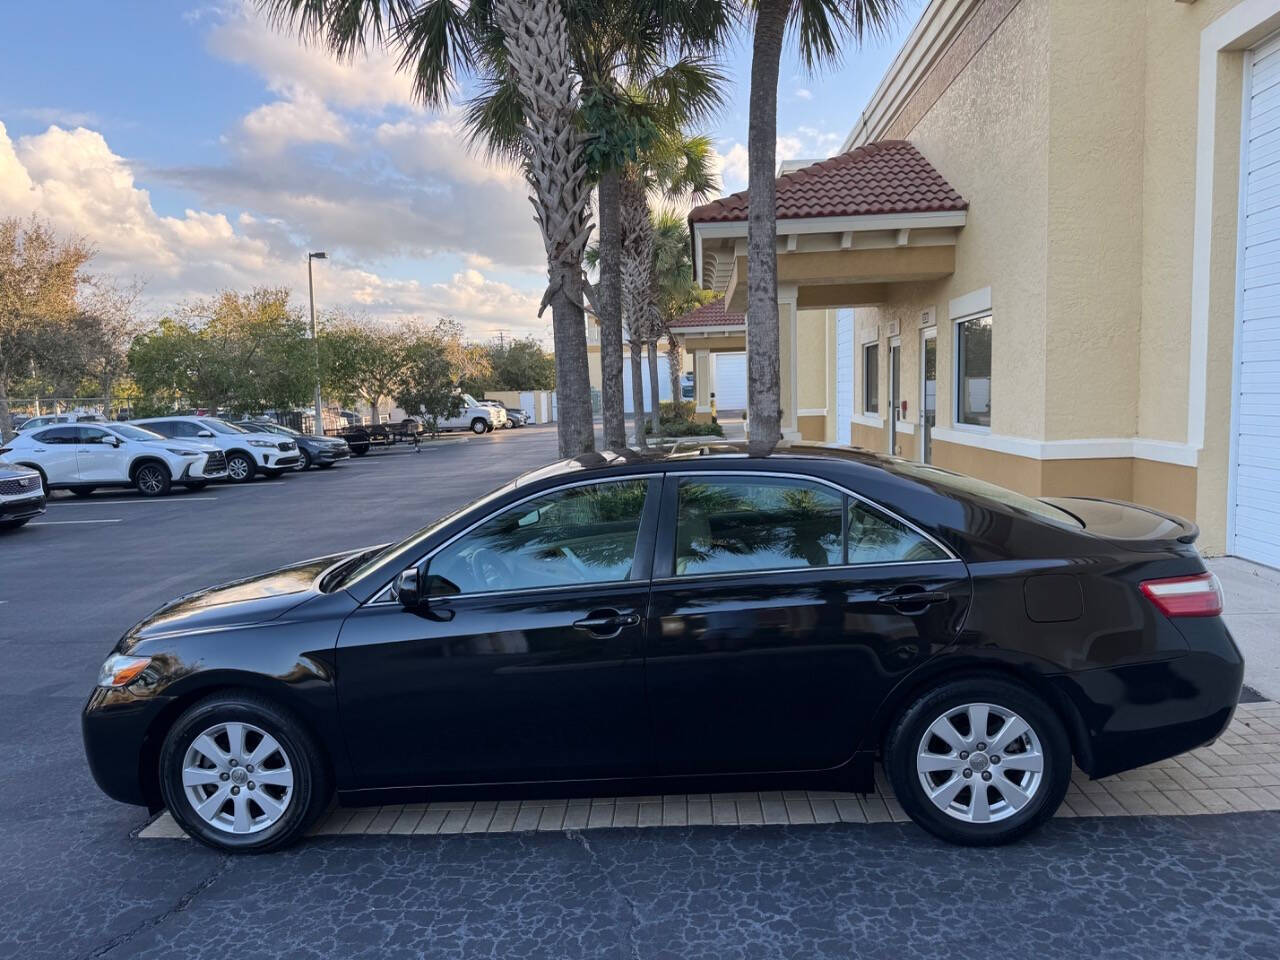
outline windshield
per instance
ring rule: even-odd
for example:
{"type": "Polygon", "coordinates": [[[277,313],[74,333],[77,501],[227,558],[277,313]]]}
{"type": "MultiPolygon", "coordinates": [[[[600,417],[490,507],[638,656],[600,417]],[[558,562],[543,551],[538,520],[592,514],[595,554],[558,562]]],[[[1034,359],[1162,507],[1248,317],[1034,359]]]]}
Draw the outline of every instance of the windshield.
{"type": "Polygon", "coordinates": [[[111,431],[126,439],[145,441],[160,440],[165,439],[162,435],[151,430],[128,424],[114,424],[110,426],[111,431]]]}
{"type": "Polygon", "coordinates": [[[473,407],[479,405],[473,396],[467,393],[463,393],[461,396],[464,403],[468,406],[473,407]]]}
{"type": "Polygon", "coordinates": [[[211,430],[218,434],[229,435],[249,433],[250,432],[223,420],[215,418],[201,418],[200,423],[206,426],[211,430]]]}
{"type": "Polygon", "coordinates": [[[894,465],[897,472],[925,481],[944,489],[967,495],[975,495],[1056,523],[1082,528],[1084,524],[1074,515],[1045,501],[1026,496],[995,484],[939,468],[916,463],[901,462],[894,465]]]}
{"type": "Polygon", "coordinates": [[[379,566],[414,554],[416,547],[434,533],[466,512],[491,502],[515,487],[515,483],[507,483],[479,499],[463,506],[440,518],[401,541],[378,550],[365,558],[360,564],[344,574],[341,580],[332,585],[334,590],[345,589],[358,581],[379,566]]]}

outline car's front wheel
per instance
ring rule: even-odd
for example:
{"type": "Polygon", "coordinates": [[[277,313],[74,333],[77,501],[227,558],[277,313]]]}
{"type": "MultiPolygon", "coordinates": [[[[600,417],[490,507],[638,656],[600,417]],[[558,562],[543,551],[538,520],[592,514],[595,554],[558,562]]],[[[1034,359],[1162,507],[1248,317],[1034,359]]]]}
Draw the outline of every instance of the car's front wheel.
{"type": "Polygon", "coordinates": [[[257,468],[253,458],[247,453],[237,451],[227,455],[227,476],[233,482],[247,482],[254,478],[257,468]]]}
{"type": "Polygon", "coordinates": [[[300,457],[298,463],[294,465],[292,469],[298,472],[304,472],[312,466],[312,459],[310,454],[304,449],[300,449],[300,457]]]}
{"type": "Polygon", "coordinates": [[[250,691],[215,694],[193,705],[178,718],[166,737],[160,756],[160,778],[164,802],[177,822],[191,836],[212,847],[236,852],[264,852],[285,846],[298,839],[325,808],[330,790],[326,765],[317,743],[289,711],[250,691]]]}
{"type": "Polygon", "coordinates": [[[135,471],[133,479],[136,488],[141,495],[145,497],[163,496],[169,492],[171,484],[171,478],[168,470],[162,464],[151,462],[140,465],[135,471]]]}
{"type": "Polygon", "coordinates": [[[1068,788],[1071,768],[1070,745],[1062,724],[1052,709],[1033,693],[1006,680],[974,678],[952,681],[918,698],[903,711],[891,728],[884,750],[885,766],[901,806],[916,823],[942,839],[964,845],[995,845],[1009,842],[1037,828],[1057,810],[1068,788]]]}
{"type": "Polygon", "coordinates": [[[491,425],[484,418],[476,417],[471,423],[471,428],[474,434],[480,435],[485,433],[492,429],[491,425]]]}

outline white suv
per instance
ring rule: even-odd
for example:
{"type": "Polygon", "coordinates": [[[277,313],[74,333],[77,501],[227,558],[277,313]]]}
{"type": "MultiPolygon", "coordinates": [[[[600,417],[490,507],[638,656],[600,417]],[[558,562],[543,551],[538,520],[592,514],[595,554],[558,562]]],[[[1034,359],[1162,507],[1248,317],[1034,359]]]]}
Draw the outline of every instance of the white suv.
{"type": "Polygon", "coordinates": [[[45,512],[45,497],[40,475],[31,468],[11,463],[0,459],[0,531],[16,529],[35,517],[45,512]]]}
{"type": "Polygon", "coordinates": [[[218,418],[207,416],[168,416],[131,421],[147,429],[184,442],[190,440],[212,444],[222,450],[226,458],[228,478],[234,482],[245,482],[253,479],[259,471],[270,477],[276,477],[300,463],[301,457],[295,441],[270,433],[250,431],[218,418]]]}
{"type": "Polygon", "coordinates": [[[507,416],[504,408],[491,406],[476,400],[469,394],[463,393],[461,397],[463,405],[459,413],[452,417],[442,418],[438,424],[438,429],[444,431],[468,429],[477,434],[482,434],[507,425],[507,416]]]}
{"type": "Polygon", "coordinates": [[[0,454],[12,463],[32,468],[40,473],[45,491],[65,487],[78,495],[86,495],[101,486],[135,486],[143,496],[156,496],[168,493],[173,483],[200,490],[208,481],[226,476],[225,457],[216,447],[199,443],[174,443],[155,433],[129,424],[111,423],[87,423],[83,424],[58,424],[18,435],[0,450],[0,454]]]}

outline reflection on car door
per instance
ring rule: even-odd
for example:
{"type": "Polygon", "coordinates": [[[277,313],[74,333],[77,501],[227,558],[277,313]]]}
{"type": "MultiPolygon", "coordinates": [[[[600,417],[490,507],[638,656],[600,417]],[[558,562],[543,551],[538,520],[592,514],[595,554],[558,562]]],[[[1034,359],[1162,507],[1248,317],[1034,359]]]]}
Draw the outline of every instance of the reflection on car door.
{"type": "Polygon", "coordinates": [[[422,574],[434,594],[425,606],[411,611],[385,597],[364,606],[348,619],[340,633],[337,655],[341,717],[355,770],[366,787],[629,776],[644,772],[650,760],[642,649],[648,594],[648,570],[661,480],[625,478],[563,488],[504,509],[437,550],[422,574]]]}
{"type": "Polygon", "coordinates": [[[117,446],[107,441],[109,437],[114,439],[115,435],[98,427],[78,426],[79,442],[76,448],[76,456],[80,480],[105,482],[122,480],[126,477],[125,462],[128,456],[127,450],[123,445],[117,446]]]}
{"type": "Polygon", "coordinates": [[[646,671],[654,729],[654,752],[666,773],[705,774],[827,769],[850,759],[861,728],[896,681],[955,637],[968,601],[969,583],[964,565],[916,530],[836,489],[812,480],[765,475],[696,475],[667,477],[654,564],[646,671]]]}

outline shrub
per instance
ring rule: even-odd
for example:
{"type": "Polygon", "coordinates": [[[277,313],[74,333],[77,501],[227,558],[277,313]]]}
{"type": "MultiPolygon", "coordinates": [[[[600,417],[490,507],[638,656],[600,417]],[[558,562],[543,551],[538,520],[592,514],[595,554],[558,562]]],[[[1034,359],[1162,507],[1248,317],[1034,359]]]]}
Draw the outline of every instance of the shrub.
{"type": "Polygon", "coordinates": [[[694,403],[685,401],[659,402],[659,417],[661,422],[665,423],[669,422],[680,423],[691,421],[694,415],[695,409],[694,403]]]}
{"type": "MultiPolygon", "coordinates": [[[[660,424],[659,436],[666,437],[724,436],[722,427],[717,423],[703,423],[690,420],[680,421],[672,421],[662,420],[660,424]]],[[[652,425],[646,422],[645,429],[646,436],[652,434],[652,425]]]]}

